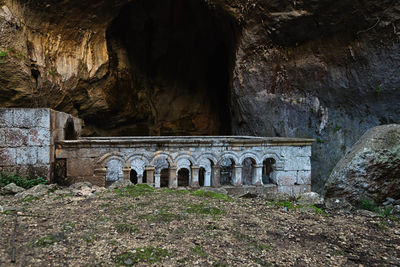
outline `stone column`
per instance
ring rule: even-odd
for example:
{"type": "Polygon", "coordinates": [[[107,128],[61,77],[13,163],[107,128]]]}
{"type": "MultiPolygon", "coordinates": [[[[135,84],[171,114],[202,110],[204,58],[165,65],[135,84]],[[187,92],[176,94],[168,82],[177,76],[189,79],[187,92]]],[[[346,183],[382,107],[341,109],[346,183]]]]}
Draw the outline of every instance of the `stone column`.
{"type": "Polygon", "coordinates": [[[146,167],[146,172],[147,180],[147,184],[151,186],[154,186],[154,172],[155,168],[151,166],[152,167],[146,167]]]}
{"type": "Polygon", "coordinates": [[[105,187],[106,185],[106,177],[107,169],[105,168],[101,168],[99,169],[95,169],[94,172],[94,182],[92,182],[92,184],[105,187]]]}
{"type": "Polygon", "coordinates": [[[262,173],[263,165],[261,164],[259,165],[253,165],[253,175],[252,184],[258,186],[262,185],[262,173]]]}
{"type": "Polygon", "coordinates": [[[156,173],[154,176],[154,187],[156,188],[160,188],[160,180],[161,174],[156,173]]]}
{"type": "Polygon", "coordinates": [[[200,167],[198,166],[192,166],[191,169],[191,176],[192,176],[190,180],[191,182],[190,186],[196,188],[200,187],[199,186],[199,171],[200,167]]]}
{"type": "Polygon", "coordinates": [[[214,165],[212,168],[213,177],[212,182],[212,187],[220,187],[220,166],[218,165],[214,165]]]}
{"type": "Polygon", "coordinates": [[[176,188],[178,187],[177,174],[177,168],[175,167],[170,167],[169,170],[169,187],[172,188],[176,188]]]}
{"type": "Polygon", "coordinates": [[[210,187],[211,185],[211,173],[210,171],[206,171],[205,173],[204,182],[204,186],[206,187],[210,187]]]}
{"type": "Polygon", "coordinates": [[[143,183],[143,175],[141,174],[137,176],[138,182],[136,183],[141,184],[143,183]]]}
{"type": "Polygon", "coordinates": [[[242,167],[244,166],[240,165],[235,165],[234,168],[234,184],[235,186],[239,186],[243,185],[242,174],[242,167]]]}
{"type": "Polygon", "coordinates": [[[130,180],[130,171],[131,171],[130,167],[123,167],[122,171],[123,173],[123,179],[126,180],[130,180]]]}

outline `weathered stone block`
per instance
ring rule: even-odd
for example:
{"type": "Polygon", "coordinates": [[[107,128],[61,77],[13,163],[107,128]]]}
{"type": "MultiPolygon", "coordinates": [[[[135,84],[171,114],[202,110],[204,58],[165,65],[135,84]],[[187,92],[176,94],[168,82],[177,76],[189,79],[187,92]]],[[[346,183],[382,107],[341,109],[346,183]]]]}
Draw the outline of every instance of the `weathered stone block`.
{"type": "Polygon", "coordinates": [[[34,129],[30,129],[28,133],[28,145],[31,146],[49,146],[50,144],[50,133],[48,129],[40,128],[32,128],[34,129]]]}
{"type": "Polygon", "coordinates": [[[12,147],[16,147],[27,146],[28,142],[28,130],[26,129],[12,128],[10,128],[5,130],[5,141],[7,146],[12,147]]]}
{"type": "Polygon", "coordinates": [[[37,148],[33,147],[26,147],[22,148],[16,149],[16,161],[15,159],[16,164],[21,165],[33,165],[37,163],[37,148]]]}
{"type": "Polygon", "coordinates": [[[0,148],[3,147],[7,146],[6,144],[5,133],[6,129],[4,129],[0,128],[0,148]]]}
{"type": "Polygon", "coordinates": [[[281,154],[287,159],[301,157],[310,157],[311,155],[311,147],[309,146],[289,146],[285,147],[282,147],[281,150],[281,154]]]}
{"type": "Polygon", "coordinates": [[[0,148],[0,166],[11,166],[15,165],[15,155],[16,153],[14,148],[0,148]]]}
{"type": "Polygon", "coordinates": [[[283,193],[289,194],[291,196],[298,196],[301,194],[312,191],[311,190],[311,186],[307,185],[295,185],[291,186],[278,186],[278,192],[283,193]]]}
{"type": "Polygon", "coordinates": [[[300,185],[311,185],[311,171],[299,171],[298,173],[297,180],[297,184],[300,185]]]}
{"type": "Polygon", "coordinates": [[[287,159],[285,160],[284,169],[286,171],[295,171],[293,170],[300,171],[310,171],[311,169],[311,165],[310,158],[308,157],[296,157],[298,158],[287,159]]]}
{"type": "Polygon", "coordinates": [[[1,109],[0,107],[0,128],[5,127],[12,127],[13,123],[13,110],[11,109],[1,109]]]}
{"type": "Polygon", "coordinates": [[[278,185],[288,186],[293,185],[297,182],[297,171],[278,171],[280,172],[276,172],[273,177],[275,183],[278,185]]]}
{"type": "Polygon", "coordinates": [[[93,163],[94,165],[93,159],[88,158],[78,159],[72,158],[74,159],[67,159],[67,176],[91,176],[95,173],[93,173],[94,168],[93,163]]]}
{"type": "Polygon", "coordinates": [[[35,127],[37,126],[37,122],[36,111],[35,109],[14,109],[14,116],[13,125],[14,127],[23,128],[28,128],[35,127]]]}
{"type": "Polygon", "coordinates": [[[50,164],[50,146],[44,146],[46,147],[41,147],[37,148],[37,163],[40,164],[50,164]]]}

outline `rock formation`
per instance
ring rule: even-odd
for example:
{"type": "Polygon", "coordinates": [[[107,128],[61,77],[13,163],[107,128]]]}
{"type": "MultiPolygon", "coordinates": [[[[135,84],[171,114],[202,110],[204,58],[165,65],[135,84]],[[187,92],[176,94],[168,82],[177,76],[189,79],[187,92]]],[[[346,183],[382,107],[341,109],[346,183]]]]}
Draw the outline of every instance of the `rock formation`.
{"type": "Polygon", "coordinates": [[[362,137],[354,146],[345,157],[341,159],[332,172],[327,182],[326,191],[326,197],[331,198],[344,198],[355,204],[365,199],[372,200],[377,203],[382,203],[387,197],[400,198],[400,125],[387,125],[375,127],[367,132],[362,137]]]}
{"type": "Polygon", "coordinates": [[[394,0],[372,0],[360,1],[344,0],[296,1],[254,0],[133,0],[41,1],[19,0],[0,0],[0,106],[49,107],[81,117],[86,121],[86,135],[185,135],[230,134],[299,137],[314,137],[318,139],[313,148],[313,178],[314,190],[320,191],[335,164],[366,130],[376,125],[400,122],[400,114],[398,105],[400,70],[399,64],[400,4],[394,0]]]}

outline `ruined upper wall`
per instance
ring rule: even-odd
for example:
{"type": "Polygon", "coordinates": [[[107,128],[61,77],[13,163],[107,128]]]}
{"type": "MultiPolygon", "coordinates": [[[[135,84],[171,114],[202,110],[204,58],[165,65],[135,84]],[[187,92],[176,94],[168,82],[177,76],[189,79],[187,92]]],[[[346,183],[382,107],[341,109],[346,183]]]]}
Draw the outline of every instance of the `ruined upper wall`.
{"type": "Polygon", "coordinates": [[[11,173],[17,173],[23,176],[36,177],[52,178],[52,166],[54,162],[54,145],[56,141],[65,139],[66,128],[68,119],[72,120],[74,129],[77,135],[79,135],[82,127],[82,121],[67,114],[49,109],[2,108],[0,108],[0,170],[11,173]]]}

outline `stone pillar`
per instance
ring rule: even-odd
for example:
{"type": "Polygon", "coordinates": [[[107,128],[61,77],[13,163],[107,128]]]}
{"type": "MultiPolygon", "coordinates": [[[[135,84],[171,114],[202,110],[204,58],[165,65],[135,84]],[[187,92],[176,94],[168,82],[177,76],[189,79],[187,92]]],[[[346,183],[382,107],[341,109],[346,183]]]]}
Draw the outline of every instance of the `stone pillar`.
{"type": "Polygon", "coordinates": [[[192,166],[191,169],[191,176],[192,176],[190,180],[191,182],[190,186],[196,188],[200,187],[199,186],[199,171],[200,167],[198,166],[192,166]]]}
{"type": "Polygon", "coordinates": [[[252,184],[258,186],[262,185],[262,173],[263,165],[261,164],[259,165],[253,165],[253,175],[252,184]]]}
{"type": "Polygon", "coordinates": [[[123,173],[123,179],[126,180],[130,180],[130,171],[131,171],[130,167],[123,167],[122,171],[123,173]]]}
{"type": "Polygon", "coordinates": [[[138,173],[137,179],[138,179],[137,183],[140,184],[144,183],[143,182],[143,175],[141,174],[139,175],[138,173]]]}
{"type": "Polygon", "coordinates": [[[157,173],[154,175],[154,187],[156,188],[160,188],[160,180],[161,174],[157,173]]]}
{"type": "Polygon", "coordinates": [[[177,168],[175,167],[170,167],[169,170],[169,187],[172,188],[176,188],[178,187],[177,174],[177,168]]]}
{"type": "Polygon", "coordinates": [[[241,165],[235,165],[234,168],[234,184],[235,186],[239,186],[243,185],[242,172],[242,170],[243,166],[241,165]]]}
{"type": "Polygon", "coordinates": [[[205,173],[204,182],[204,186],[206,187],[210,187],[211,185],[211,173],[210,171],[206,171],[205,173]]]}
{"type": "Polygon", "coordinates": [[[105,168],[101,168],[99,169],[95,169],[94,172],[94,182],[91,183],[94,185],[105,187],[106,185],[106,177],[107,169],[105,168]]]}
{"type": "Polygon", "coordinates": [[[146,172],[147,180],[147,184],[151,186],[154,186],[154,172],[155,168],[151,166],[152,167],[146,167],[146,172]]]}
{"type": "Polygon", "coordinates": [[[214,165],[212,168],[213,177],[212,182],[212,187],[220,187],[220,166],[218,165],[214,165]]]}

